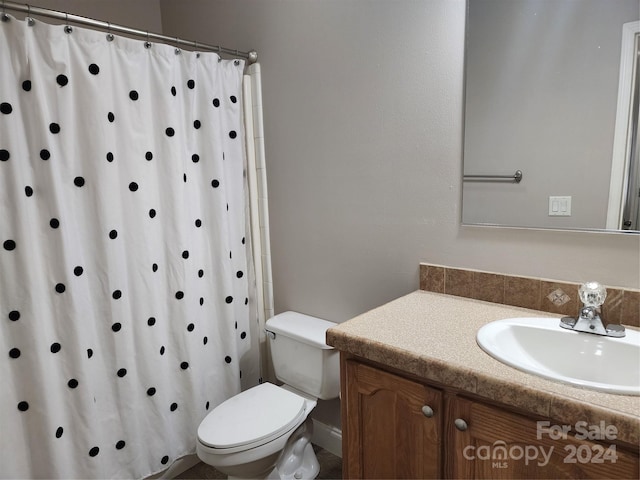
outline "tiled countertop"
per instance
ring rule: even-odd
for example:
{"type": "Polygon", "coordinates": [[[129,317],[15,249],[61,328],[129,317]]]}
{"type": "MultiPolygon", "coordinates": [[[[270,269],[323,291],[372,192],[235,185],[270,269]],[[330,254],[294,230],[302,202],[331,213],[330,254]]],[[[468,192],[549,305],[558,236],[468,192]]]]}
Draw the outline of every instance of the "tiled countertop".
{"type": "MultiPolygon", "coordinates": [[[[610,394],[569,386],[525,373],[501,363],[482,351],[475,341],[476,332],[481,326],[494,320],[517,317],[560,317],[553,314],[424,291],[416,291],[327,330],[327,343],[340,350],[436,382],[561,422],[565,425],[574,425],[579,421],[586,421],[590,425],[598,425],[601,420],[618,428],[617,440],[636,445],[640,442],[640,397],[610,394]]],[[[640,368],[640,365],[625,365],[620,368],[640,368]]]]}

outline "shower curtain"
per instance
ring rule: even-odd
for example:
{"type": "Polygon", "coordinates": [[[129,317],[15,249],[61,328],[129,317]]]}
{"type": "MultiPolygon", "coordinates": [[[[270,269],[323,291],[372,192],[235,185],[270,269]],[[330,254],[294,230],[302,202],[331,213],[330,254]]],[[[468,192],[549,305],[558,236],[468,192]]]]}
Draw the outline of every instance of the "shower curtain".
{"type": "Polygon", "coordinates": [[[0,378],[0,478],[140,478],[162,470],[183,455],[195,452],[196,427],[208,411],[240,390],[240,360],[248,352],[250,313],[244,170],[245,157],[242,99],[243,60],[222,60],[215,54],[190,52],[76,27],[10,19],[0,23],[0,378]]]}

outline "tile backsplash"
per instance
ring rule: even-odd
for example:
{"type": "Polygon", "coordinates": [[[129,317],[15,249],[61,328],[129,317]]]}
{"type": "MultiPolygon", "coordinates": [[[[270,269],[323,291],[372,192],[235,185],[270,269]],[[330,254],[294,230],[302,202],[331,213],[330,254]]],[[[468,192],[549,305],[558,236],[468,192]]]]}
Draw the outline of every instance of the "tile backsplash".
{"type": "MultiPolygon", "coordinates": [[[[506,275],[420,263],[420,289],[428,291],[464,297],[496,303],[521,307],[570,316],[577,316],[582,305],[578,296],[579,283],[558,282],[550,280],[506,275]]],[[[607,297],[602,309],[602,316],[606,323],[621,323],[625,325],[640,327],[640,291],[607,287],[607,297]]]]}

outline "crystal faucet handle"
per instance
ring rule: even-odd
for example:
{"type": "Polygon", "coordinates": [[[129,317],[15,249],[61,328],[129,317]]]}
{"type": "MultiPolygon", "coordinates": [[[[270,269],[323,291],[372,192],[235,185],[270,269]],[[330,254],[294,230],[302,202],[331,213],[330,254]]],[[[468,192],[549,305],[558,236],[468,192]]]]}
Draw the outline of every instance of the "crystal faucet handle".
{"type": "Polygon", "coordinates": [[[606,289],[602,285],[594,281],[590,281],[592,282],[587,282],[581,285],[579,289],[579,295],[581,300],[585,306],[590,307],[597,307],[601,306],[604,302],[606,298],[607,294],[606,289]]]}

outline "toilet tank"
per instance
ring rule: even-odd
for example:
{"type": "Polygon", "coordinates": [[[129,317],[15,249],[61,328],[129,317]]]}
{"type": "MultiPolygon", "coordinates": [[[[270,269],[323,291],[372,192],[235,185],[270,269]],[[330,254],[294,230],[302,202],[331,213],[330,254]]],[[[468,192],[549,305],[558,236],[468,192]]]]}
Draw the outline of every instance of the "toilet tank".
{"type": "Polygon", "coordinates": [[[266,323],[266,329],[269,340],[270,352],[276,376],[279,380],[292,387],[317,398],[325,400],[338,397],[340,389],[339,376],[339,352],[325,342],[327,329],[333,327],[336,323],[299,313],[290,311],[273,316],[266,323]]]}

